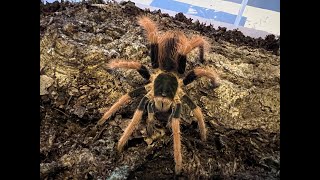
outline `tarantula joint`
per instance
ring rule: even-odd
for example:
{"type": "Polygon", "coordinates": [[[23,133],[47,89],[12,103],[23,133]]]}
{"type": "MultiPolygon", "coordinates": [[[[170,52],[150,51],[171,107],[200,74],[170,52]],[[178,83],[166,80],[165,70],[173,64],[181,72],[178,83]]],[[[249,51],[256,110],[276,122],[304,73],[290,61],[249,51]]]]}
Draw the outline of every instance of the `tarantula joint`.
{"type": "Polygon", "coordinates": [[[144,28],[147,37],[151,44],[150,48],[151,65],[155,72],[154,74],[150,74],[147,67],[136,61],[130,61],[122,59],[118,59],[111,61],[108,65],[109,68],[118,68],[133,69],[137,70],[140,75],[148,81],[146,85],[138,88],[122,96],[103,116],[98,122],[99,125],[103,124],[113,114],[132,99],[140,95],[144,95],[139,104],[129,124],[126,128],[118,142],[117,149],[121,152],[135,128],[140,123],[145,106],[148,112],[147,127],[147,131],[150,136],[153,131],[154,112],[163,112],[173,111],[170,117],[173,136],[173,146],[175,166],[175,173],[178,174],[182,171],[182,161],[180,131],[180,123],[181,103],[186,103],[193,112],[198,123],[198,127],[200,131],[201,140],[206,141],[206,129],[204,119],[201,110],[182,89],[182,87],[201,77],[205,77],[209,78],[215,87],[219,86],[219,77],[215,71],[199,67],[195,68],[189,72],[181,79],[177,75],[184,75],[187,61],[187,54],[196,48],[199,48],[199,61],[204,62],[204,46],[208,44],[201,36],[195,36],[189,39],[181,32],[177,31],[170,31],[163,33],[158,32],[156,24],[146,16],[138,18],[138,23],[144,28]]]}

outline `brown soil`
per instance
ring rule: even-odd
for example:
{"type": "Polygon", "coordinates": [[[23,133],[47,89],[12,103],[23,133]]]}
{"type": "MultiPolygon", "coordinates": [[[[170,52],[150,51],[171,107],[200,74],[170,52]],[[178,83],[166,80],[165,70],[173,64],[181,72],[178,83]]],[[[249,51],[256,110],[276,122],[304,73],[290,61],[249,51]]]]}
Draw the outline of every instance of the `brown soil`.
{"type": "Polygon", "coordinates": [[[54,3],[40,6],[40,114],[40,173],[41,179],[211,179],[280,179],[280,73],[279,40],[272,36],[257,39],[246,37],[239,31],[227,31],[223,28],[216,29],[197,23],[192,23],[181,14],[173,18],[159,12],[144,11],[130,3],[98,5],[94,6],[88,3],[54,3]],[[120,110],[102,127],[96,127],[97,122],[103,114],[120,96],[146,82],[134,70],[107,70],[104,65],[114,57],[136,59],[151,69],[150,60],[148,56],[148,43],[144,37],[143,30],[136,22],[136,15],[147,14],[158,23],[161,31],[176,29],[184,31],[187,35],[198,34],[205,36],[211,46],[205,55],[206,63],[200,64],[197,60],[197,52],[192,52],[188,58],[187,71],[197,66],[215,68],[221,76],[222,85],[216,89],[212,90],[209,80],[202,78],[184,88],[191,98],[202,108],[208,131],[208,141],[204,143],[200,140],[199,131],[193,115],[187,106],[183,104],[181,123],[183,162],[183,170],[181,176],[174,176],[174,166],[171,131],[167,126],[166,115],[158,114],[158,131],[151,137],[147,136],[145,128],[145,113],[141,123],[131,137],[123,153],[117,153],[115,146],[133,114],[141,96],[120,110]]]}

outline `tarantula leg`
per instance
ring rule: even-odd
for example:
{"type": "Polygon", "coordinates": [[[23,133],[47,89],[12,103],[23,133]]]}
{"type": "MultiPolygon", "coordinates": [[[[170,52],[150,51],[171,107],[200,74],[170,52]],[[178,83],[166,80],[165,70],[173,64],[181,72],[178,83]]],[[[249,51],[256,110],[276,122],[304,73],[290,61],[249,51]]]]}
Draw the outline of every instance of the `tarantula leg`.
{"type": "Polygon", "coordinates": [[[202,64],[204,61],[204,47],[208,47],[209,45],[209,44],[203,37],[199,36],[196,36],[194,37],[190,40],[190,47],[191,45],[190,50],[191,50],[197,47],[199,48],[199,59],[202,64]]]}
{"type": "Polygon", "coordinates": [[[112,61],[106,66],[109,68],[119,68],[132,69],[136,69],[141,76],[145,79],[148,80],[150,79],[150,75],[149,71],[145,66],[138,62],[134,61],[129,61],[120,59],[116,59],[112,61]]]}
{"type": "Polygon", "coordinates": [[[178,69],[177,67],[178,73],[183,74],[185,72],[187,57],[186,59],[186,55],[184,55],[178,54],[178,69]]]}
{"type": "MultiPolygon", "coordinates": [[[[183,74],[184,73],[186,68],[187,56],[184,54],[180,54],[179,52],[177,62],[178,62],[178,66],[177,70],[179,74],[183,74]]],[[[203,45],[199,45],[199,59],[202,64],[204,61],[204,47],[203,45]]]]}
{"type": "Polygon", "coordinates": [[[204,47],[205,46],[201,45],[199,47],[199,59],[201,63],[204,63],[204,47]]]}
{"type": "Polygon", "coordinates": [[[151,45],[151,49],[150,53],[151,61],[152,68],[156,69],[157,68],[159,67],[158,56],[158,43],[152,43],[151,45]]]}
{"type": "Polygon", "coordinates": [[[218,75],[215,71],[211,70],[207,70],[202,68],[195,68],[194,70],[190,71],[187,75],[183,80],[183,84],[186,85],[190,84],[192,82],[198,78],[202,77],[206,77],[210,79],[214,87],[215,88],[219,86],[220,84],[219,80],[220,80],[218,75]]]}
{"type": "Polygon", "coordinates": [[[173,134],[173,144],[174,154],[175,168],[175,172],[176,174],[180,174],[181,173],[182,165],[182,160],[181,147],[180,128],[180,121],[179,123],[180,118],[181,108],[181,103],[177,104],[171,121],[171,126],[173,134]]]}
{"type": "Polygon", "coordinates": [[[138,24],[144,28],[146,32],[147,37],[151,44],[151,49],[150,53],[152,68],[154,68],[154,69],[159,67],[158,56],[158,32],[156,24],[149,18],[145,16],[143,16],[138,18],[138,24]]]}
{"type": "Polygon", "coordinates": [[[200,130],[201,140],[206,141],[206,129],[203,115],[199,106],[198,106],[191,100],[189,96],[185,95],[181,98],[181,99],[188,105],[193,112],[193,115],[194,113],[196,119],[197,119],[199,130],[200,130]]]}
{"type": "Polygon", "coordinates": [[[145,88],[146,87],[140,87],[126,94],[119,98],[117,102],[108,110],[98,122],[98,123],[96,124],[101,125],[117,111],[121,108],[120,107],[128,103],[131,99],[140,95],[141,94],[146,94],[147,92],[145,88]]]}
{"type": "MultiPolygon", "coordinates": [[[[204,61],[204,47],[208,47],[209,45],[209,44],[203,37],[199,36],[196,36],[192,37],[189,41],[184,35],[180,35],[179,40],[178,52],[180,56],[181,55],[185,56],[189,53],[194,49],[198,47],[199,49],[199,54],[200,62],[203,63],[204,61]]],[[[184,64],[183,64],[184,66],[186,65],[184,64]]]]}
{"type": "Polygon", "coordinates": [[[151,136],[154,132],[154,125],[155,127],[154,120],[154,106],[153,102],[150,101],[148,104],[147,109],[148,113],[147,124],[147,132],[148,136],[151,136]]]}
{"type": "Polygon", "coordinates": [[[132,133],[136,126],[140,123],[143,113],[145,106],[148,101],[148,99],[145,95],[141,100],[139,104],[138,108],[135,112],[131,121],[125,130],[120,139],[118,143],[118,144],[117,148],[120,153],[122,151],[124,146],[127,142],[132,133]]]}

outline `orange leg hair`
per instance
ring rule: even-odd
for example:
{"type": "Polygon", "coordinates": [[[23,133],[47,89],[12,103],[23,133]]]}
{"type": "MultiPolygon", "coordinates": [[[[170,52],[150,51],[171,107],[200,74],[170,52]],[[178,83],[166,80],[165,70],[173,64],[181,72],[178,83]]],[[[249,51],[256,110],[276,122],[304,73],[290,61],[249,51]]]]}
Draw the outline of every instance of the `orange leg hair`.
{"type": "Polygon", "coordinates": [[[131,99],[131,97],[127,94],[124,95],[114,104],[113,105],[103,116],[98,122],[98,125],[101,125],[114,114],[114,113],[120,109],[120,107],[128,103],[131,99]]]}
{"type": "Polygon", "coordinates": [[[206,129],[203,115],[201,111],[200,107],[197,106],[196,108],[192,110],[194,115],[198,122],[198,126],[200,131],[201,140],[204,141],[206,141],[207,134],[206,131],[207,133],[206,129]]]}
{"type": "Polygon", "coordinates": [[[145,95],[140,102],[139,105],[138,109],[135,112],[133,117],[131,121],[125,130],[120,139],[118,143],[118,144],[117,148],[120,153],[122,151],[124,146],[127,142],[132,133],[136,126],[140,123],[145,106],[148,101],[148,99],[145,95]]]}
{"type": "Polygon", "coordinates": [[[171,125],[173,136],[173,146],[174,152],[175,168],[175,172],[176,174],[180,174],[182,169],[182,159],[181,148],[180,129],[180,124],[179,120],[180,120],[181,107],[181,103],[178,103],[176,106],[174,112],[173,110],[171,125]]]}
{"type": "Polygon", "coordinates": [[[211,69],[210,70],[208,69],[200,68],[196,68],[195,67],[194,72],[197,77],[206,77],[210,79],[213,83],[214,84],[219,85],[220,83],[219,81],[220,79],[218,75],[215,71],[211,69]]]}
{"type": "Polygon", "coordinates": [[[144,28],[146,32],[146,35],[148,39],[151,43],[157,43],[158,41],[158,30],[157,26],[149,17],[145,16],[142,16],[138,18],[138,24],[144,28]]]}
{"type": "Polygon", "coordinates": [[[146,87],[140,87],[142,88],[138,88],[124,95],[114,104],[113,105],[103,116],[98,122],[98,123],[96,124],[101,125],[108,119],[117,111],[124,105],[128,103],[131,99],[136,97],[140,95],[141,94],[146,94],[147,92],[145,88],[146,87]]]}
{"type": "Polygon", "coordinates": [[[198,123],[198,125],[200,132],[201,140],[206,141],[207,132],[206,129],[203,115],[201,111],[200,107],[195,104],[188,95],[187,96],[186,94],[181,97],[181,100],[189,106],[193,113],[198,123]]]}
{"type": "Polygon", "coordinates": [[[145,66],[138,62],[134,61],[129,61],[122,59],[116,59],[114,60],[113,60],[107,64],[107,67],[110,69],[118,68],[133,69],[137,70],[140,75],[147,80],[151,79],[150,78],[150,74],[149,71],[145,66]]]}
{"type": "Polygon", "coordinates": [[[215,87],[221,86],[220,85],[220,79],[218,74],[212,69],[206,69],[198,67],[193,70],[189,72],[183,80],[183,84],[186,85],[190,84],[192,82],[198,78],[202,77],[206,77],[209,78],[214,86],[215,87]]]}
{"type": "Polygon", "coordinates": [[[129,61],[122,59],[115,59],[113,60],[107,64],[107,67],[112,69],[115,68],[119,68],[132,69],[136,69],[136,70],[140,69],[142,65],[141,64],[141,63],[134,61],[129,61]]]}
{"type": "Polygon", "coordinates": [[[173,118],[171,124],[171,126],[173,134],[173,144],[174,154],[175,168],[175,172],[176,174],[180,174],[182,167],[182,160],[181,147],[180,130],[180,123],[178,118],[173,118]]]}

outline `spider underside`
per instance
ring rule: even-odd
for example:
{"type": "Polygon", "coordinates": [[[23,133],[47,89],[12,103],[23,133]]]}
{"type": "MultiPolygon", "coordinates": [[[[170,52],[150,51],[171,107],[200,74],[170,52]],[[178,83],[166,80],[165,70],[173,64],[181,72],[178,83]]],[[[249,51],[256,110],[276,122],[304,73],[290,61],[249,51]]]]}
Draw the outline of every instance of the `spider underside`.
{"type": "Polygon", "coordinates": [[[150,75],[149,70],[143,65],[136,61],[130,61],[122,59],[117,59],[108,63],[108,68],[113,68],[136,69],[141,76],[149,82],[148,84],[129,92],[121,97],[103,116],[98,122],[100,126],[118,110],[134,98],[140,95],[144,95],[139,104],[135,112],[131,121],[125,130],[118,142],[117,149],[121,152],[135,128],[140,123],[145,106],[147,106],[148,117],[147,118],[147,131],[148,135],[152,135],[154,128],[154,116],[156,111],[165,112],[172,111],[169,118],[173,136],[173,143],[175,167],[175,173],[180,175],[182,168],[181,139],[180,138],[180,123],[181,103],[186,103],[192,111],[197,121],[200,132],[201,140],[206,141],[206,129],[204,119],[200,107],[196,105],[182,89],[181,87],[186,85],[201,77],[205,77],[209,78],[215,87],[219,86],[219,78],[214,70],[197,67],[192,70],[182,79],[178,77],[178,74],[182,75],[185,73],[187,58],[187,54],[196,48],[199,48],[199,58],[200,62],[204,62],[204,47],[209,45],[201,36],[195,36],[189,39],[180,31],[170,31],[160,34],[157,29],[157,26],[149,17],[143,16],[138,18],[138,24],[145,29],[147,38],[150,43],[150,49],[151,65],[153,69],[156,69],[155,73],[150,75]]]}

